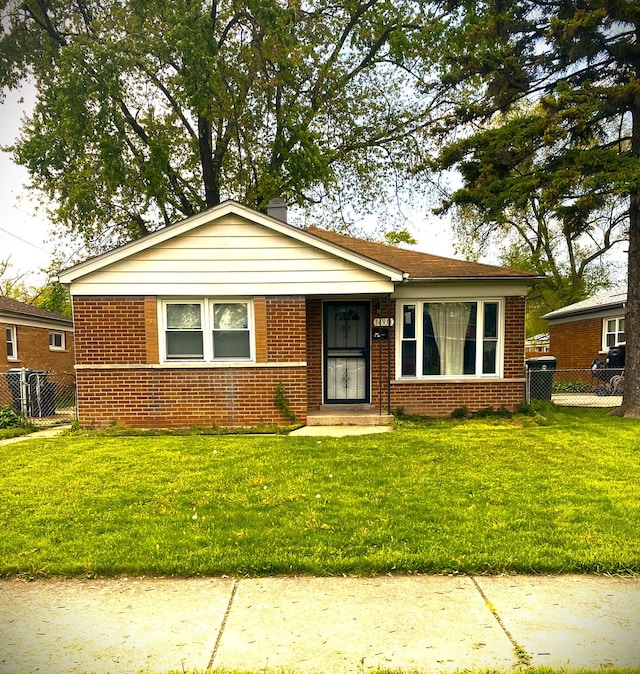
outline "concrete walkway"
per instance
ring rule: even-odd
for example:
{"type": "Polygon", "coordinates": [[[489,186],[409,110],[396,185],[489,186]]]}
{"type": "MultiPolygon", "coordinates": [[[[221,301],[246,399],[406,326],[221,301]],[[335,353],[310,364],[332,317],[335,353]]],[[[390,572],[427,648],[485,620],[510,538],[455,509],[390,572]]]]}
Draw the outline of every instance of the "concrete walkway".
{"type": "Polygon", "coordinates": [[[378,668],[439,672],[479,668],[513,671],[519,665],[604,669],[619,667],[640,668],[640,579],[569,575],[480,577],[412,576],[361,578],[297,578],[279,577],[235,580],[230,578],[0,581],[0,672],[80,672],[113,673],[183,671],[206,668],[360,674],[378,668]]]}

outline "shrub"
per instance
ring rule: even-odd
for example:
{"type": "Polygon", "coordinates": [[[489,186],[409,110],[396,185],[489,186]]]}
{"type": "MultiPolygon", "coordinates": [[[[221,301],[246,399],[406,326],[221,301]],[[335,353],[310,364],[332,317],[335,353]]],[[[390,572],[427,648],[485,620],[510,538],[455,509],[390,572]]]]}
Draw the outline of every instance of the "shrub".
{"type": "Polygon", "coordinates": [[[575,382],[567,381],[553,382],[553,393],[584,393],[590,391],[590,386],[587,382],[573,381],[575,382]]]}
{"type": "Polygon", "coordinates": [[[468,409],[466,406],[462,406],[453,410],[451,413],[451,418],[459,420],[462,419],[467,419],[469,415],[468,409]]]}
{"type": "Polygon", "coordinates": [[[26,422],[23,416],[15,412],[11,406],[0,407],[0,429],[19,428],[26,427],[26,422]]]}

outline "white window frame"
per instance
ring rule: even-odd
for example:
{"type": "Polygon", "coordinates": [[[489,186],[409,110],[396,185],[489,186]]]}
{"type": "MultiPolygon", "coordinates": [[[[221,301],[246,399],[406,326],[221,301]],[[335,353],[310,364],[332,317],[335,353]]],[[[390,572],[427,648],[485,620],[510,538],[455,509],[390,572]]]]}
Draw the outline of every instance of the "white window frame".
{"type": "Polygon", "coordinates": [[[10,361],[18,361],[17,338],[17,327],[14,325],[6,325],[6,330],[5,332],[7,360],[10,361]],[[9,356],[9,346],[11,343],[13,353],[9,356]]]}
{"type": "Polygon", "coordinates": [[[64,331],[50,330],[49,333],[49,351],[65,351],[66,347],[66,335],[64,331]],[[55,344],[55,339],[56,335],[60,337],[60,347],[55,344]],[[52,343],[52,338],[54,338],[53,341],[54,343],[52,343]]]}
{"type": "Polygon", "coordinates": [[[438,381],[492,379],[499,379],[503,377],[504,367],[505,319],[505,304],[503,298],[435,298],[403,299],[397,301],[396,318],[396,379],[404,381],[438,381]],[[424,305],[431,303],[457,303],[455,302],[472,303],[477,304],[476,323],[477,336],[476,341],[476,374],[437,375],[429,374],[422,374],[423,366],[423,319],[424,305]],[[482,373],[483,356],[484,308],[486,303],[498,305],[496,352],[496,371],[492,373],[482,373]],[[404,312],[406,306],[415,306],[416,375],[402,375],[402,353],[404,312]]]}
{"type": "MultiPolygon", "coordinates": [[[[603,318],[602,339],[602,350],[606,352],[610,348],[626,343],[626,337],[624,329],[620,330],[620,322],[625,320],[625,316],[615,316],[611,317],[603,318]],[[608,329],[608,323],[611,321],[615,321],[615,331],[611,332],[608,329]],[[608,343],[608,335],[614,335],[614,344],[610,345],[608,343]],[[625,335],[625,340],[619,340],[619,335],[625,335]]],[[[626,329],[626,321],[625,323],[625,327],[626,329]]]]}
{"type": "Polygon", "coordinates": [[[158,314],[160,359],[163,364],[169,364],[173,365],[201,363],[223,364],[246,363],[255,362],[255,328],[253,302],[251,298],[224,298],[220,297],[212,298],[201,297],[197,298],[162,298],[158,304],[158,314]],[[167,326],[167,306],[174,304],[196,304],[201,306],[201,328],[203,335],[203,358],[178,359],[167,357],[167,342],[166,338],[167,326]],[[249,358],[213,358],[214,306],[218,304],[246,304],[248,326],[246,330],[249,334],[249,358]]]}

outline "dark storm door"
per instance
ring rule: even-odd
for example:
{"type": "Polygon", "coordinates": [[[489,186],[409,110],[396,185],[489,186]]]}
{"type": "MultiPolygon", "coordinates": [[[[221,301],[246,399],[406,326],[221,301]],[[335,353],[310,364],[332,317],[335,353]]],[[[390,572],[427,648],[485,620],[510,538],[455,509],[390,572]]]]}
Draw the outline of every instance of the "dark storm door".
{"type": "Polygon", "coordinates": [[[324,403],[368,403],[370,394],[370,322],[369,318],[370,306],[369,302],[325,302],[324,310],[324,403]]]}

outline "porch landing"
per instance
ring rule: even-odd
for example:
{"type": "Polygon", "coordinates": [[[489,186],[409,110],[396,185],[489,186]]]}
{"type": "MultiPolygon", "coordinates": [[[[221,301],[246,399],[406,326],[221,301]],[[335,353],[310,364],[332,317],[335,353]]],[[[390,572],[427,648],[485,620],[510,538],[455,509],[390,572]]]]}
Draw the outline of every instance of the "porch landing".
{"type": "Polygon", "coordinates": [[[324,405],[317,411],[312,411],[307,413],[307,426],[381,426],[393,424],[393,416],[388,414],[380,414],[378,410],[372,405],[324,405]]]}

